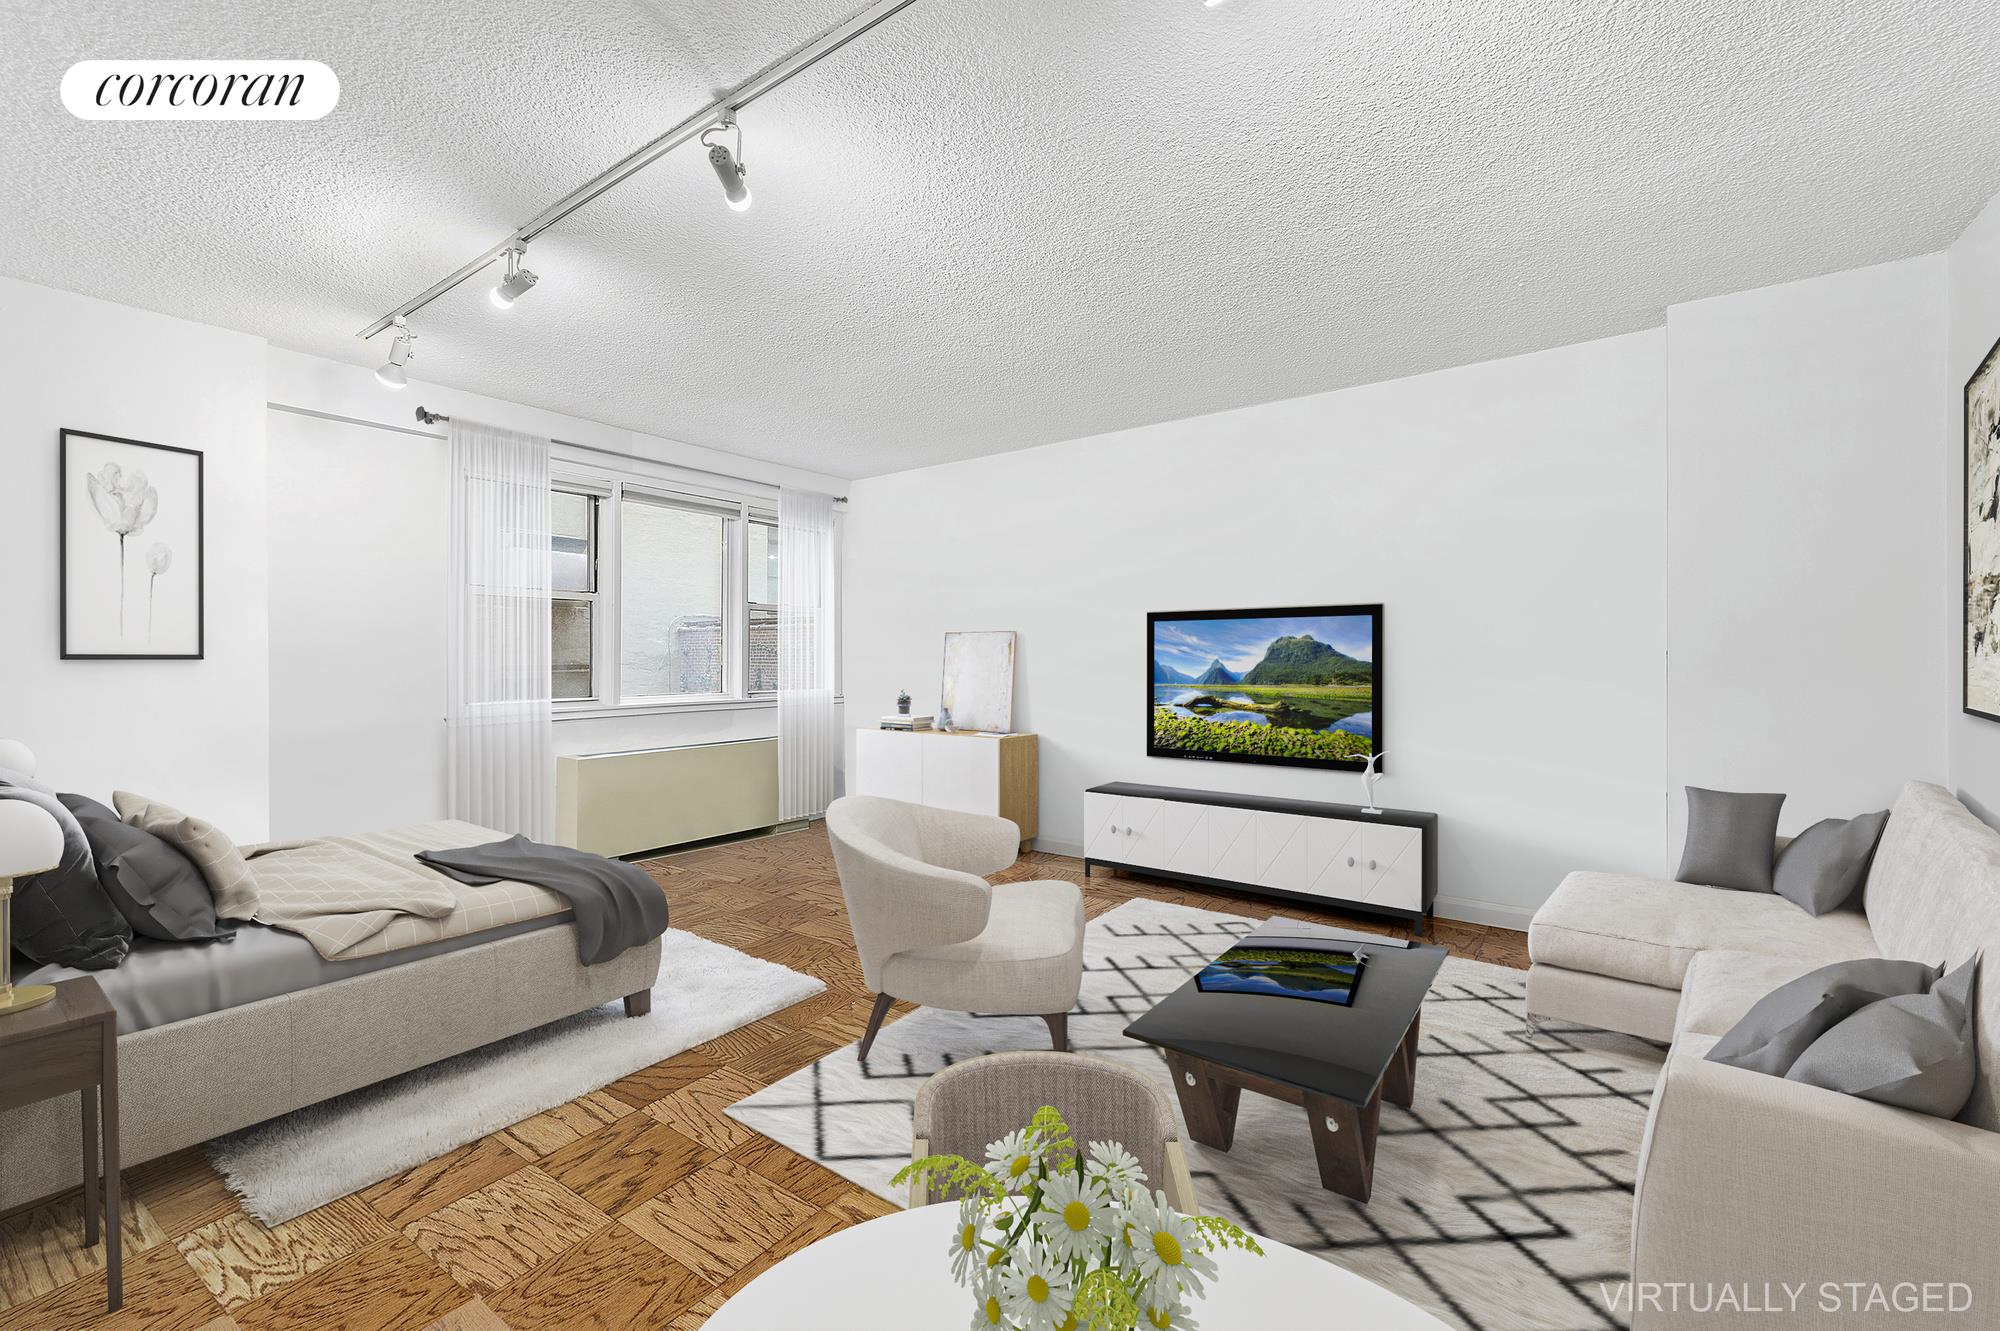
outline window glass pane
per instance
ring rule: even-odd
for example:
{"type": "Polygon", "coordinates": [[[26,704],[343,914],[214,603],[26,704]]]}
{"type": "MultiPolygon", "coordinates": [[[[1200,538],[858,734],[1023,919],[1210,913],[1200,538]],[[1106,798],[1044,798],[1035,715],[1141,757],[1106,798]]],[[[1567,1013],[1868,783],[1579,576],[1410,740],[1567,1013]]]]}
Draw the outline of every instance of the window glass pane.
{"type": "Polygon", "coordinates": [[[592,651],[591,617],[593,604],[589,601],[557,597],[551,600],[552,638],[552,666],[551,695],[553,699],[586,699],[593,696],[591,663],[592,651]]]}
{"type": "Polygon", "coordinates": [[[725,518],[718,514],[683,510],[627,498],[620,509],[621,647],[622,693],[627,697],[722,693],[724,678],[723,592],[725,585],[725,518]]]}
{"type": "Polygon", "coordinates": [[[776,609],[753,609],[749,613],[749,631],[747,671],[747,690],[751,693],[774,692],[778,686],[778,634],[776,609]]]}
{"type": "Polygon", "coordinates": [[[754,522],[749,525],[748,574],[748,600],[753,603],[777,605],[779,584],[779,543],[776,525],[754,522]]]}
{"type": "Polygon", "coordinates": [[[594,525],[596,497],[555,491],[551,497],[551,590],[588,592],[595,590],[594,525]]]}

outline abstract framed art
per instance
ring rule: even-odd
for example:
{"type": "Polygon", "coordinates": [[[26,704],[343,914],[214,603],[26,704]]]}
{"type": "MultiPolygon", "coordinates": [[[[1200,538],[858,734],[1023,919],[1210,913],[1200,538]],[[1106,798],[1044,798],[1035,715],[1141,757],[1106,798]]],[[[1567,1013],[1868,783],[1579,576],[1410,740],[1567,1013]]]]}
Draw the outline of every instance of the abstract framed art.
{"type": "Polygon", "coordinates": [[[1995,343],[1964,387],[1964,531],[1962,655],[1963,688],[1962,707],[1969,714],[2000,722],[2000,604],[2000,496],[2000,342],[1995,343]]]}
{"type": "Polygon", "coordinates": [[[63,659],[203,659],[205,646],[204,456],[196,450],[64,428],[59,439],[59,556],[60,654],[63,659]]]}

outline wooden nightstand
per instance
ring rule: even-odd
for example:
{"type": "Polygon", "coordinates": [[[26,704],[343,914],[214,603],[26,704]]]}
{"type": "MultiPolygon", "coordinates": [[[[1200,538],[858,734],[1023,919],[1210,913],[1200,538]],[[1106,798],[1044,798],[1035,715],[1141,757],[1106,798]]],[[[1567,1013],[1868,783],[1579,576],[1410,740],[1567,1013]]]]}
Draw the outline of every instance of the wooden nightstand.
{"type": "Polygon", "coordinates": [[[118,1136],[117,1013],[94,978],[87,977],[57,982],[55,999],[39,1007],[0,1017],[0,1111],[76,1091],[82,1100],[83,1178],[86,1246],[96,1245],[100,1226],[98,1150],[100,1120],[102,1125],[104,1212],[108,1309],[117,1310],[122,1302],[122,1276],[118,1136]]]}

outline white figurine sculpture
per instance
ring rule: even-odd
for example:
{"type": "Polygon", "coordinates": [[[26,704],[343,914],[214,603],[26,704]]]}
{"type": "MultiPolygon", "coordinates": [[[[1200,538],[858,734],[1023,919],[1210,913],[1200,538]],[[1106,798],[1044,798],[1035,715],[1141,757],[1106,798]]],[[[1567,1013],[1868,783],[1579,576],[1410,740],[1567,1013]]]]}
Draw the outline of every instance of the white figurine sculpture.
{"type": "Polygon", "coordinates": [[[1384,811],[1375,805],[1374,787],[1379,775],[1377,765],[1380,759],[1384,757],[1386,753],[1370,753],[1363,775],[1366,805],[1361,811],[1366,814],[1379,814],[1384,811]]]}

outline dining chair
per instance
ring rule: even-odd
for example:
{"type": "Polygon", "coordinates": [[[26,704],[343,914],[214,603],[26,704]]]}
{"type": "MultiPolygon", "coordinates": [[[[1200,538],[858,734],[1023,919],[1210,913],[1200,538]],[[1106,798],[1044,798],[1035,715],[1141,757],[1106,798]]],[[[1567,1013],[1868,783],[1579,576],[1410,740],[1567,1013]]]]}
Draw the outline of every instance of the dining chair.
{"type": "Polygon", "coordinates": [[[1065,881],[1010,882],[995,889],[983,877],[1009,867],[1018,856],[1020,829],[1011,820],[865,796],[835,799],[825,818],[865,982],[877,997],[857,1054],[863,1061],[894,1001],[990,1015],[1037,1015],[1047,1023],[1055,1050],[1067,1050],[1067,1016],[1081,988],[1084,913],[1080,888],[1065,881]]]}
{"type": "MultiPolygon", "coordinates": [[[[1086,1152],[1090,1141],[1120,1142],[1144,1168],[1151,1188],[1165,1190],[1170,1204],[1186,1215],[1196,1213],[1197,1204],[1175,1107],[1164,1087],[1137,1070],[1098,1056],[1029,1052],[995,1053],[956,1064],[930,1077],[918,1091],[913,1118],[913,1159],[935,1154],[956,1154],[977,1162],[983,1161],[987,1145],[1026,1125],[1041,1106],[1053,1106],[1062,1114],[1080,1151],[1086,1152]]],[[[910,1206],[921,1206],[936,1200],[922,1178],[911,1182],[910,1206]]]]}

